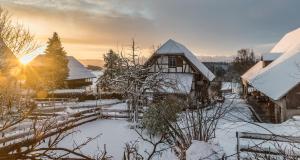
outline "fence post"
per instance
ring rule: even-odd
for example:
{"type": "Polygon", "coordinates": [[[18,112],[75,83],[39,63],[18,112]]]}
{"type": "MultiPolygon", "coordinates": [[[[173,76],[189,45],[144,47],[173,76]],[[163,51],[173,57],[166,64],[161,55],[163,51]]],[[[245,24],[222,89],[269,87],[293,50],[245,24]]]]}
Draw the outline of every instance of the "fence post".
{"type": "Polygon", "coordinates": [[[237,160],[240,160],[240,148],[239,144],[240,146],[239,137],[239,132],[236,132],[237,144],[236,148],[237,150],[237,160]]]}

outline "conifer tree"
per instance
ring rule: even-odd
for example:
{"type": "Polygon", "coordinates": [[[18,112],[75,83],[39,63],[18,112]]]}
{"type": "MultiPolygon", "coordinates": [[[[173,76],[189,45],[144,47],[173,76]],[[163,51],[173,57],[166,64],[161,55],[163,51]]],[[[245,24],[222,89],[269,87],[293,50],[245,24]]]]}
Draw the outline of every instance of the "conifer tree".
{"type": "Polygon", "coordinates": [[[104,91],[111,91],[111,87],[110,89],[106,84],[108,84],[108,81],[112,81],[110,80],[113,79],[119,74],[120,74],[121,70],[121,64],[122,66],[121,60],[122,60],[119,54],[118,54],[111,49],[110,49],[108,53],[107,53],[103,56],[105,63],[104,65],[105,69],[104,74],[100,79],[100,88],[104,91]]]}
{"type": "Polygon", "coordinates": [[[119,69],[120,71],[121,60],[120,56],[112,50],[108,50],[110,51],[103,56],[104,58],[105,63],[104,66],[106,69],[104,74],[109,76],[110,78],[114,78],[117,73],[118,75],[119,69]]]}
{"type": "Polygon", "coordinates": [[[44,73],[45,73],[45,77],[44,77],[49,88],[60,88],[64,87],[64,82],[68,75],[69,70],[67,64],[68,66],[68,60],[66,56],[66,54],[67,54],[62,46],[60,39],[57,33],[55,31],[51,39],[50,37],[47,43],[47,47],[45,53],[45,64],[43,65],[46,65],[44,73]]]}

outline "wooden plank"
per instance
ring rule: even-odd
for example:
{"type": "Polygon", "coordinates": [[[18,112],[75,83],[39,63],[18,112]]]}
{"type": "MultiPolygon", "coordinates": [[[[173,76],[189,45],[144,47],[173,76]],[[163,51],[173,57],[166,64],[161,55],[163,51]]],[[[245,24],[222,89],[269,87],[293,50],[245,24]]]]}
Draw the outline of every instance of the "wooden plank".
{"type": "Polygon", "coordinates": [[[236,132],[237,144],[237,148],[236,146],[237,152],[237,160],[240,160],[240,144],[239,140],[240,136],[239,138],[239,132],[236,132]]]}
{"type": "Polygon", "coordinates": [[[243,132],[239,132],[239,138],[250,139],[264,140],[273,141],[285,142],[292,143],[300,143],[300,137],[286,136],[282,135],[270,134],[254,133],[243,132]]]}
{"type": "Polygon", "coordinates": [[[241,152],[245,152],[261,154],[266,154],[273,155],[284,156],[282,155],[290,157],[300,158],[300,154],[298,153],[294,153],[292,154],[288,152],[282,150],[278,150],[270,148],[262,147],[253,147],[249,146],[245,147],[241,146],[240,151],[241,152]]]}

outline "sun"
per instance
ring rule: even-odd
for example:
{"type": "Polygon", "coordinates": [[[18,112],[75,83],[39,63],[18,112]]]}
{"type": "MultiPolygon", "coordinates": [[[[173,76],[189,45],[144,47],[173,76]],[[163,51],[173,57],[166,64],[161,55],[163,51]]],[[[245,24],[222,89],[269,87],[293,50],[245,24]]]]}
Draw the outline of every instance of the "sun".
{"type": "Polygon", "coordinates": [[[25,65],[31,62],[34,58],[34,56],[29,54],[28,54],[26,55],[25,55],[19,58],[19,60],[21,63],[21,64],[25,65]]]}

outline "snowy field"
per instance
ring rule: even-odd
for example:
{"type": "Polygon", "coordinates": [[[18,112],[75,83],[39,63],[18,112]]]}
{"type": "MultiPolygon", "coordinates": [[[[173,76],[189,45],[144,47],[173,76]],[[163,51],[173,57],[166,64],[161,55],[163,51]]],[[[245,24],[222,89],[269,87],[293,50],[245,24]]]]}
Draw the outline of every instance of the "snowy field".
{"type": "MultiPolygon", "coordinates": [[[[232,103],[230,111],[225,117],[221,119],[217,127],[216,136],[211,143],[218,146],[222,152],[223,152],[227,155],[234,155],[228,158],[231,159],[236,159],[235,155],[236,151],[236,132],[269,133],[267,129],[277,134],[284,135],[300,136],[300,120],[290,120],[280,124],[271,124],[257,123],[253,121],[252,114],[242,99],[236,98],[233,96],[227,96],[225,103],[230,104],[232,103]]],[[[125,143],[133,142],[138,140],[140,154],[146,154],[144,151],[151,148],[147,142],[143,142],[138,136],[134,129],[131,129],[131,123],[125,120],[118,120],[110,119],[108,120],[99,120],[85,124],[73,129],[75,131],[79,131],[67,137],[62,141],[61,145],[65,147],[72,147],[73,142],[79,143],[84,141],[88,138],[97,136],[98,134],[102,135],[98,139],[92,142],[83,148],[81,152],[92,156],[103,149],[105,143],[106,144],[106,148],[109,155],[113,156],[113,159],[122,159],[125,143]]],[[[161,155],[156,157],[155,159],[176,159],[174,153],[169,149],[161,155]]],[[[121,104],[112,105],[111,108],[126,108],[126,103],[119,103],[121,104]]],[[[196,151],[189,150],[189,153],[206,152],[205,150],[201,151],[201,146],[196,146],[196,151]]],[[[248,144],[251,142],[244,140],[246,141],[241,141],[241,144],[248,144]]],[[[196,156],[190,155],[191,158],[196,156]]],[[[159,146],[163,148],[167,146],[159,146]]],[[[202,144],[197,142],[198,144],[202,144]]],[[[190,159],[194,160],[194,158],[190,159]]]]}
{"type": "MultiPolygon", "coordinates": [[[[113,156],[113,159],[119,160],[122,159],[125,146],[125,143],[128,143],[138,141],[138,145],[139,151],[142,155],[146,155],[145,151],[151,149],[151,145],[148,143],[142,141],[137,134],[134,129],[130,129],[131,124],[125,120],[99,120],[97,121],[91,122],[73,129],[73,131],[79,131],[67,137],[60,143],[62,147],[72,148],[74,142],[78,144],[82,143],[88,139],[88,138],[95,137],[100,134],[100,137],[95,140],[91,142],[86,146],[83,147],[81,151],[86,154],[92,156],[96,155],[99,151],[102,152],[105,144],[108,155],[113,156]]],[[[168,149],[161,157],[157,156],[153,159],[176,159],[175,155],[168,149]]],[[[169,146],[159,146],[162,148],[166,148],[169,146]]]]}

